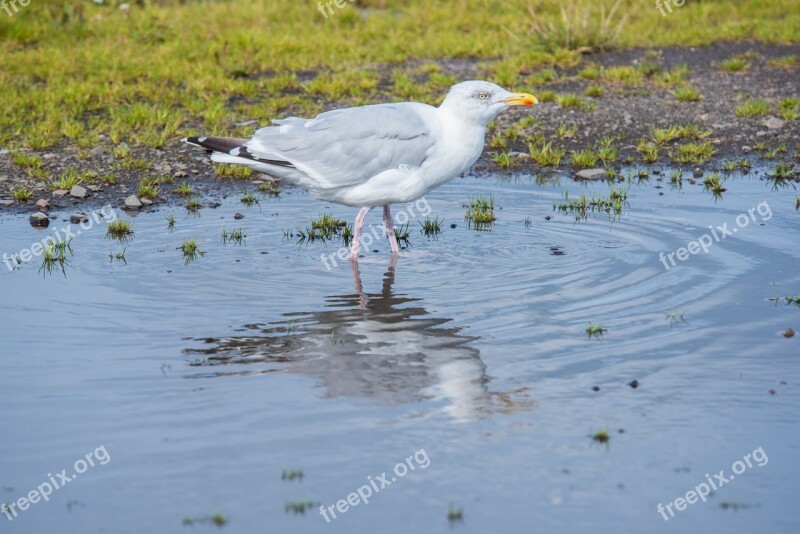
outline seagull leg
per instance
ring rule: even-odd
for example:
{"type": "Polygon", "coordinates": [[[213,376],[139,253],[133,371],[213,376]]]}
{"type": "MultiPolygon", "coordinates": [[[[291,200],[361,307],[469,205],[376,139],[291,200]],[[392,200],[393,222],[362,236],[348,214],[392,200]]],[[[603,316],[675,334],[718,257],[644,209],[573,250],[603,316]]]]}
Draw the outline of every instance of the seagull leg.
{"type": "Polygon", "coordinates": [[[383,216],[384,224],[386,232],[390,245],[392,254],[396,254],[399,253],[399,248],[394,230],[393,224],[393,220],[391,214],[389,205],[383,205],[383,216]]]}
{"type": "Polygon", "coordinates": [[[358,257],[360,246],[361,237],[366,216],[372,208],[370,207],[363,207],[359,212],[355,220],[354,227],[354,234],[351,249],[350,257],[354,259],[358,257]]]}

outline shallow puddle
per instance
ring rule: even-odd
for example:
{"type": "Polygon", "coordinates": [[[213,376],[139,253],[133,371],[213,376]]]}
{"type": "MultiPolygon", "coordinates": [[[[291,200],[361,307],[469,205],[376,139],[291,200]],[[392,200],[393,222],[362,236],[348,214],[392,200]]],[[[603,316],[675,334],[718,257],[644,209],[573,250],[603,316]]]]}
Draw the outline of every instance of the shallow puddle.
{"type": "MultiPolygon", "coordinates": [[[[351,222],[356,210],[322,204],[295,190],[246,208],[234,196],[193,216],[178,206],[132,217],[134,236],[125,244],[106,238],[105,223],[90,221],[73,240],[65,272],[40,270],[40,256],[12,271],[0,263],[3,356],[0,360],[3,439],[0,443],[0,502],[13,503],[100,447],[109,453],[61,488],[13,517],[9,532],[168,532],[214,528],[214,514],[221,513],[230,532],[408,532],[474,532],[539,530],[543,532],[614,531],[790,531],[794,514],[800,337],[783,338],[785,328],[800,330],[800,309],[783,298],[800,294],[800,219],[793,190],[777,188],[755,174],[729,178],[721,199],[684,179],[683,190],[671,188],[665,174],[631,185],[621,214],[587,213],[586,219],[552,208],[569,196],[608,194],[608,185],[527,177],[458,179],[411,206],[394,206],[395,217],[410,213],[410,245],[392,262],[385,239],[375,240],[355,267],[336,256],[341,242],[299,244],[287,235],[327,211],[351,222]],[[727,475],[748,454],[749,467],[705,498],[672,515],[658,511],[723,469],[727,475]],[[476,195],[494,195],[497,223],[479,231],[465,224],[463,205],[476,195]],[[444,218],[440,236],[427,239],[419,230],[425,216],[444,218]],[[178,246],[195,238],[202,253],[187,263],[178,246]],[[221,228],[245,230],[243,244],[222,243],[221,228]],[[585,332],[590,323],[606,330],[592,339],[585,332]],[[281,472],[302,469],[303,476],[288,480],[281,472]],[[609,432],[607,444],[591,438],[600,430],[609,432]],[[361,489],[356,505],[345,500],[361,489]]],[[[61,212],[46,231],[32,228],[25,216],[0,218],[0,253],[17,254],[68,224],[61,212]]],[[[366,224],[380,226],[378,209],[366,224]]]]}

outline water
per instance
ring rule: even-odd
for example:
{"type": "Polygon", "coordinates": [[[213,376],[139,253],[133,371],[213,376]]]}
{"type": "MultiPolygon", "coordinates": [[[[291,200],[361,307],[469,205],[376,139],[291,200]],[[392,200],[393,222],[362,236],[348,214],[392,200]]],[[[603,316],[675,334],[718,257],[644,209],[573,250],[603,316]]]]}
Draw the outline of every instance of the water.
{"type": "MultiPolygon", "coordinates": [[[[767,299],[800,293],[798,230],[795,193],[754,177],[732,177],[719,201],[695,184],[676,190],[656,178],[630,188],[627,208],[615,219],[602,212],[584,220],[552,211],[564,194],[607,193],[605,184],[553,183],[522,175],[504,179],[465,177],[435,191],[415,210],[445,219],[439,239],[426,239],[411,221],[411,245],[393,264],[385,239],[373,244],[356,269],[336,259],[337,243],[299,245],[282,234],[327,211],[351,220],[355,210],[322,204],[295,190],[246,209],[233,197],[193,218],[177,207],[134,217],[135,238],[126,246],[106,239],[99,223],[77,235],[66,275],[39,273],[39,259],[12,272],[0,268],[2,304],[0,379],[3,438],[0,442],[0,501],[11,503],[102,446],[83,474],[3,524],[7,532],[166,532],[215,528],[209,516],[223,514],[228,532],[516,532],[653,531],[796,532],[800,523],[794,502],[798,491],[798,336],[788,340],[779,333],[789,327],[800,330],[800,308],[767,299]],[[706,498],[665,521],[658,510],[686,493],[748,454],[752,466],[706,498]],[[493,194],[499,219],[488,232],[466,228],[462,204],[477,194],[493,194]],[[659,258],[727,223],[736,233],[666,270],[659,258]],[[389,484],[342,514],[335,505],[386,472],[389,484]],[[195,237],[205,254],[187,265],[176,246],[195,237]],[[244,246],[222,245],[221,227],[246,229],[244,246]],[[608,329],[602,337],[589,339],[585,331],[590,322],[608,329]],[[285,510],[287,503],[314,502],[305,514],[285,510]],[[282,470],[303,469],[303,480],[281,480],[282,470]],[[416,468],[399,478],[392,469],[407,459],[416,468]],[[447,521],[449,505],[463,511],[463,521],[447,521]],[[320,503],[338,515],[328,523],[318,512],[320,503]],[[601,428],[611,435],[606,445],[590,437],[601,428]],[[124,249],[127,263],[107,257],[124,249]],[[177,217],[173,232],[166,228],[169,213],[177,217]],[[740,214],[750,217],[746,227],[735,224],[740,214]]],[[[31,229],[25,217],[5,216],[0,222],[0,252],[17,253],[64,224],[62,212],[47,232],[31,229]]],[[[367,224],[381,224],[376,211],[367,224]]]]}

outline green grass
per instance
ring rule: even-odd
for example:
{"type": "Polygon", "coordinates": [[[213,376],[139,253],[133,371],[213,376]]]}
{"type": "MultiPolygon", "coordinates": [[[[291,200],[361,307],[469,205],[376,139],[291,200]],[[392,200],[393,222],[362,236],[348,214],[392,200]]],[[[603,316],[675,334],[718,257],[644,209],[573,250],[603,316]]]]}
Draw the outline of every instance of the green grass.
{"type": "Polygon", "coordinates": [[[137,196],[142,199],[149,199],[151,200],[156,199],[160,191],[157,182],[154,178],[151,177],[140,180],[137,196]]]}
{"type": "Polygon", "coordinates": [[[296,479],[302,481],[304,474],[302,469],[295,470],[293,469],[289,470],[283,469],[281,475],[281,480],[287,481],[292,481],[296,479]]]}
{"type": "Polygon", "coordinates": [[[236,245],[240,245],[244,244],[246,236],[244,229],[240,228],[229,230],[228,231],[224,226],[221,231],[221,238],[223,246],[229,243],[236,245]]]}
{"type": "Polygon", "coordinates": [[[174,228],[175,224],[175,219],[174,215],[170,214],[170,215],[166,217],[167,222],[168,224],[167,228],[171,233],[174,228]]]}
{"type": "Polygon", "coordinates": [[[319,217],[311,220],[311,228],[318,230],[321,230],[327,233],[336,233],[341,232],[346,225],[346,221],[340,219],[328,213],[326,213],[319,217]]]}
{"type": "Polygon", "coordinates": [[[193,189],[191,185],[186,183],[182,183],[177,186],[173,189],[173,193],[180,196],[189,196],[193,194],[193,189]]]}
{"type": "Polygon", "coordinates": [[[34,194],[34,190],[30,188],[26,187],[22,185],[19,185],[11,191],[11,195],[13,199],[19,202],[24,202],[29,200],[33,198],[34,194]]]}
{"type": "Polygon", "coordinates": [[[541,167],[557,167],[566,153],[566,149],[562,147],[554,147],[552,141],[550,141],[537,144],[529,143],[529,152],[533,160],[541,167]]]}
{"type": "Polygon", "coordinates": [[[677,88],[673,91],[673,95],[675,96],[677,100],[684,102],[698,102],[702,100],[702,96],[699,90],[693,87],[689,86],[685,86],[677,88]]]}
{"type": "Polygon", "coordinates": [[[604,90],[602,86],[596,85],[591,85],[585,89],[584,94],[585,96],[595,98],[600,98],[604,96],[604,90]]]}
{"type": "Polygon", "coordinates": [[[740,56],[734,56],[722,61],[720,64],[721,69],[728,72],[742,72],[747,70],[750,68],[751,64],[746,57],[740,56]]]}
{"type": "Polygon", "coordinates": [[[259,203],[258,199],[252,192],[246,191],[240,198],[240,202],[245,205],[249,207],[259,203]]]}
{"type": "Polygon", "coordinates": [[[589,323],[588,327],[586,328],[586,332],[589,338],[597,337],[601,337],[608,330],[601,325],[603,324],[597,324],[589,323]]]}
{"type": "Polygon", "coordinates": [[[785,98],[780,101],[778,107],[778,112],[783,119],[791,121],[796,120],[800,117],[800,98],[793,98],[785,98]]]}
{"type": "MultiPolygon", "coordinates": [[[[264,124],[271,117],[314,114],[334,104],[352,104],[413,98],[437,103],[453,75],[438,70],[438,59],[471,58],[484,63],[491,79],[512,86],[539,85],[553,78],[547,71],[554,67],[577,67],[584,52],[612,48],[655,47],[668,45],[695,46],[721,41],[748,39],[773,43],[800,41],[800,17],[795,0],[724,0],[688,3],[666,20],[653,5],[642,2],[584,0],[568,2],[520,0],[499,1],[387,0],[353,3],[326,19],[316,10],[315,2],[241,0],[236,2],[186,2],[175,0],[130,3],[130,9],[120,10],[117,2],[93,3],[40,0],[37,9],[23,9],[12,17],[0,16],[0,54],[3,59],[0,83],[4,90],[0,106],[0,146],[41,150],[57,146],[87,148],[103,134],[122,168],[129,168],[144,147],[176,146],[183,134],[250,135],[253,127],[235,127],[236,122],[255,118],[264,124]],[[417,58],[430,58],[422,66],[417,58]]],[[[638,68],[624,67],[582,71],[587,80],[600,78],[616,83],[637,85],[645,79],[675,85],[686,73],[679,69],[665,70],[650,58],[638,68]]],[[[220,170],[220,176],[239,177],[249,171],[220,170]]]]}
{"type": "Polygon", "coordinates": [[[640,139],[637,144],[636,149],[641,155],[643,160],[647,163],[653,163],[657,161],[659,157],[659,148],[655,144],[647,142],[645,139],[640,139]]]}
{"type": "Polygon", "coordinates": [[[777,68],[790,69],[798,67],[800,64],[800,58],[795,55],[788,55],[778,58],[770,59],[767,63],[769,67],[777,68]]]}
{"type": "Polygon", "coordinates": [[[736,107],[735,114],[740,117],[747,117],[762,116],[768,114],[771,108],[768,102],[761,100],[749,100],[736,107]]]}
{"type": "Polygon", "coordinates": [[[66,241],[57,242],[54,240],[48,240],[47,244],[43,247],[42,254],[42,263],[39,271],[45,275],[50,274],[56,270],[60,270],[66,276],[65,268],[68,264],[68,258],[74,253],[70,245],[71,239],[66,241]]]}
{"type": "Polygon", "coordinates": [[[444,220],[437,217],[432,219],[426,216],[425,220],[419,223],[421,227],[421,232],[426,236],[430,237],[438,235],[442,231],[441,226],[444,220]]]}
{"type": "Polygon", "coordinates": [[[595,104],[586,101],[577,94],[568,93],[559,95],[556,98],[557,103],[563,108],[569,108],[581,110],[590,110],[595,108],[595,104]]]}
{"type": "Polygon", "coordinates": [[[492,225],[496,218],[494,211],[494,201],[493,196],[477,196],[472,198],[466,206],[465,219],[477,229],[492,225]]]}
{"type": "Polygon", "coordinates": [[[607,445],[610,441],[610,434],[608,429],[601,429],[594,432],[591,437],[594,442],[607,445]]]}
{"type": "Polygon", "coordinates": [[[565,192],[564,199],[559,203],[554,204],[553,208],[560,212],[573,214],[576,221],[588,219],[589,214],[593,213],[602,212],[608,213],[610,218],[618,217],[623,211],[627,203],[627,189],[611,187],[607,196],[597,195],[588,196],[584,194],[577,198],[569,198],[569,191],[565,192]]]}
{"type": "Polygon", "coordinates": [[[126,242],[133,238],[134,234],[133,225],[131,221],[120,219],[109,223],[107,223],[107,227],[106,238],[115,239],[122,242],[126,242]]]}
{"type": "Polygon", "coordinates": [[[496,152],[491,154],[491,158],[496,165],[501,168],[510,168],[518,164],[514,157],[510,152],[506,151],[496,152]]]}
{"type": "Polygon", "coordinates": [[[677,145],[670,153],[673,162],[681,164],[697,164],[706,162],[716,153],[716,149],[709,143],[689,143],[681,145],[677,145]]]}
{"type": "Polygon", "coordinates": [[[281,189],[278,187],[277,182],[272,181],[268,181],[262,183],[258,185],[258,190],[263,193],[271,197],[277,197],[280,195],[281,189]]]}
{"type": "Polygon", "coordinates": [[[184,260],[187,265],[191,262],[195,260],[200,256],[204,256],[205,252],[199,249],[199,244],[196,239],[190,239],[182,242],[180,246],[176,248],[180,250],[184,258],[184,260]]]}
{"type": "Polygon", "coordinates": [[[596,167],[599,157],[597,153],[591,150],[585,149],[587,150],[571,151],[571,161],[572,165],[583,169],[596,167]]]}
{"type": "Polygon", "coordinates": [[[448,504],[447,517],[448,523],[458,523],[463,522],[464,513],[462,508],[457,508],[451,503],[448,504]]]}
{"type": "Polygon", "coordinates": [[[305,500],[297,501],[290,501],[285,504],[285,512],[289,513],[290,512],[294,514],[299,514],[303,515],[308,511],[310,511],[316,507],[316,503],[310,499],[305,500]]]}
{"type": "Polygon", "coordinates": [[[243,179],[247,179],[252,177],[253,173],[252,169],[240,165],[226,164],[216,164],[214,168],[215,175],[220,178],[243,179]]]}
{"type": "Polygon", "coordinates": [[[704,187],[707,191],[711,191],[715,196],[719,196],[727,190],[724,186],[724,181],[718,173],[712,173],[706,177],[704,181],[704,187]]]}
{"type": "Polygon", "coordinates": [[[190,215],[198,215],[199,209],[203,207],[202,200],[198,198],[194,197],[195,198],[188,198],[185,205],[185,208],[190,215]]]}

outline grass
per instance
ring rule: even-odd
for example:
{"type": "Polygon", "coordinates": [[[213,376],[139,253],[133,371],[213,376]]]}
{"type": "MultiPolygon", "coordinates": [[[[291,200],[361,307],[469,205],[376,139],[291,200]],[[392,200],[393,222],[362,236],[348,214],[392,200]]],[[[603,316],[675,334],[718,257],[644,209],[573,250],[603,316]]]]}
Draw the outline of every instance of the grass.
{"type": "Polygon", "coordinates": [[[596,108],[595,104],[586,101],[578,95],[573,93],[567,93],[556,96],[557,103],[563,108],[569,108],[581,110],[590,110],[596,108]]]}
{"type": "MultiPolygon", "coordinates": [[[[183,135],[251,135],[252,126],[235,127],[236,122],[290,115],[312,115],[336,103],[352,104],[413,98],[436,103],[452,77],[442,72],[420,70],[418,58],[446,59],[469,58],[484,62],[493,80],[512,86],[524,85],[524,80],[545,81],[547,69],[577,67],[583,52],[614,48],[655,47],[669,45],[696,46],[715,42],[747,39],[772,43],[797,42],[800,17],[795,0],[720,0],[713,2],[689,2],[667,20],[651,5],[632,1],[595,0],[486,2],[482,0],[443,1],[387,0],[354,3],[326,19],[317,12],[315,4],[291,1],[185,2],[174,0],[130,3],[129,10],[118,10],[118,3],[40,1],[44,9],[22,9],[12,17],[0,17],[3,98],[0,102],[0,146],[16,149],[78,148],[90,146],[103,134],[121,169],[147,168],[140,148],[170,145],[183,135]],[[63,54],[65,41],[70,44],[70,54],[63,54]]],[[[651,62],[631,71],[586,71],[587,79],[603,79],[635,84],[646,78],[664,84],[677,84],[685,73],[679,69],[654,68],[651,62]]],[[[246,178],[253,174],[246,167],[214,166],[219,177],[246,178]]],[[[780,64],[792,69],[794,59],[780,64]]]]}
{"type": "Polygon", "coordinates": [[[258,190],[263,193],[271,197],[278,197],[281,191],[276,182],[272,181],[268,181],[262,183],[258,185],[258,190]]]}
{"type": "Polygon", "coordinates": [[[588,327],[586,328],[586,332],[589,338],[597,337],[601,337],[607,330],[601,324],[597,324],[589,323],[588,327]]]}
{"type": "Polygon", "coordinates": [[[441,233],[441,228],[444,218],[440,219],[436,217],[432,219],[426,216],[425,220],[419,223],[421,227],[421,231],[425,236],[430,237],[435,236],[441,233]]]}
{"type": "Polygon", "coordinates": [[[481,229],[492,225],[496,219],[494,211],[494,201],[493,196],[477,196],[472,198],[466,206],[465,219],[469,224],[477,229],[481,229]]]}
{"type": "Polygon", "coordinates": [[[721,194],[727,190],[723,185],[725,181],[716,173],[712,173],[706,177],[704,181],[704,189],[713,193],[716,198],[721,197],[721,194]]]}
{"type": "Polygon", "coordinates": [[[295,514],[304,514],[308,511],[310,511],[316,507],[316,503],[312,499],[308,499],[303,501],[290,501],[285,504],[285,512],[291,512],[295,514]]]}
{"type": "Polygon", "coordinates": [[[589,168],[594,168],[597,164],[599,157],[597,153],[591,150],[585,149],[587,150],[573,151],[571,153],[571,161],[574,166],[584,169],[589,168]]]}
{"type": "Polygon", "coordinates": [[[199,517],[185,517],[182,522],[184,526],[192,526],[196,524],[213,524],[218,527],[223,527],[228,523],[229,519],[221,513],[214,513],[216,514],[199,517]]]}
{"type": "Polygon", "coordinates": [[[607,445],[610,441],[610,434],[608,429],[601,429],[596,431],[591,435],[593,442],[607,445]]]}
{"type": "Polygon", "coordinates": [[[563,213],[572,213],[575,217],[576,221],[588,219],[589,214],[599,212],[607,212],[609,216],[614,217],[621,215],[627,201],[627,189],[611,187],[607,196],[588,196],[583,194],[576,199],[569,197],[569,191],[565,192],[564,199],[559,203],[554,204],[554,209],[563,213]]]}
{"type": "Polygon", "coordinates": [[[246,191],[240,198],[240,202],[246,206],[250,207],[256,204],[260,204],[258,199],[251,191],[246,191]]]}
{"type": "Polygon", "coordinates": [[[54,271],[60,269],[62,273],[66,276],[65,268],[68,263],[68,257],[74,253],[70,245],[71,239],[57,242],[54,238],[53,240],[48,240],[42,251],[42,263],[39,271],[45,275],[50,274],[54,271]]]}
{"type": "Polygon", "coordinates": [[[326,213],[319,217],[311,220],[311,228],[322,231],[326,233],[333,234],[341,232],[342,230],[347,224],[344,220],[339,219],[329,213],[326,213]]]}
{"type": "Polygon", "coordinates": [[[784,119],[790,121],[797,120],[800,116],[800,98],[785,98],[780,101],[778,107],[778,114],[784,119]]]}
{"type": "Polygon", "coordinates": [[[11,195],[13,199],[19,202],[24,202],[29,200],[33,198],[34,194],[34,190],[30,188],[26,187],[22,185],[19,185],[11,191],[11,195]]]}
{"type": "Polygon", "coordinates": [[[289,470],[283,469],[281,476],[281,480],[287,481],[292,481],[296,479],[302,481],[304,475],[302,469],[294,470],[295,469],[289,470]]]}
{"type": "Polygon", "coordinates": [[[585,96],[595,98],[600,98],[604,96],[604,90],[602,86],[596,85],[591,85],[585,89],[584,94],[585,96]]]}
{"type": "Polygon", "coordinates": [[[498,167],[503,168],[510,168],[516,165],[516,161],[514,156],[508,151],[503,151],[501,152],[496,152],[491,154],[491,158],[498,167]]]}
{"type": "Polygon", "coordinates": [[[573,138],[577,132],[577,125],[573,124],[568,125],[564,124],[559,124],[555,131],[556,135],[562,140],[566,138],[573,138]]]}
{"type": "Polygon", "coordinates": [[[737,106],[735,110],[735,114],[740,117],[749,117],[762,116],[768,114],[770,111],[770,106],[768,102],[761,100],[757,100],[751,99],[737,106]]]}
{"type": "Polygon", "coordinates": [[[83,177],[79,174],[77,170],[73,168],[69,168],[58,180],[51,183],[50,188],[54,190],[70,190],[73,186],[81,184],[83,181],[83,177]]]}
{"type": "Polygon", "coordinates": [[[800,58],[795,55],[787,55],[779,58],[775,58],[768,60],[767,65],[774,68],[778,68],[789,69],[796,68],[800,63],[800,58]]]}
{"type": "Polygon", "coordinates": [[[750,68],[751,64],[746,57],[739,55],[727,59],[720,62],[720,68],[727,72],[742,72],[747,70],[750,68]]]}
{"type": "Polygon", "coordinates": [[[235,245],[243,245],[245,241],[246,235],[244,229],[240,228],[230,230],[230,231],[223,227],[221,231],[221,239],[223,245],[227,245],[229,242],[235,245]]]}
{"type": "Polygon", "coordinates": [[[131,221],[120,219],[107,223],[106,238],[115,239],[121,242],[129,242],[134,236],[133,225],[131,221]]]}
{"type": "Polygon", "coordinates": [[[167,228],[171,233],[174,228],[175,224],[175,220],[174,215],[170,214],[170,215],[166,217],[167,223],[168,223],[167,228]]]}
{"type": "Polygon", "coordinates": [[[675,163],[684,164],[697,164],[706,162],[716,153],[716,149],[709,143],[688,143],[681,145],[677,145],[670,153],[671,158],[675,163]]]}
{"type": "Polygon", "coordinates": [[[554,147],[552,141],[550,141],[537,144],[529,143],[529,152],[533,160],[541,167],[557,167],[566,153],[566,149],[562,147],[554,147]]]}
{"type": "Polygon", "coordinates": [[[140,180],[137,195],[140,199],[147,199],[151,200],[156,199],[160,191],[157,180],[152,177],[150,177],[140,180]]]}
{"type": "Polygon", "coordinates": [[[218,164],[214,166],[214,173],[219,178],[242,179],[247,179],[252,177],[253,173],[252,169],[240,165],[226,164],[218,164]]]}
{"type": "Polygon", "coordinates": [[[197,198],[190,198],[186,200],[185,208],[190,215],[197,215],[199,211],[203,206],[201,199],[197,198]]]}
{"type": "Polygon", "coordinates": [[[702,100],[702,96],[699,90],[693,87],[689,86],[685,86],[677,88],[673,91],[673,95],[675,96],[678,101],[687,102],[698,102],[702,100]]]}
{"type": "Polygon", "coordinates": [[[180,250],[184,258],[185,264],[187,265],[198,258],[200,256],[202,256],[206,253],[200,249],[197,240],[193,239],[189,239],[182,242],[180,246],[176,248],[180,250]]]}
{"type": "Polygon", "coordinates": [[[799,195],[797,196],[796,197],[796,202],[795,207],[796,211],[800,211],[800,195],[799,195]]]}
{"type": "Polygon", "coordinates": [[[191,185],[186,183],[182,183],[177,186],[173,189],[173,193],[180,196],[189,196],[193,194],[193,189],[191,185]]]}
{"type": "Polygon", "coordinates": [[[654,163],[658,160],[659,156],[659,148],[654,144],[648,142],[644,139],[640,139],[637,144],[636,149],[642,157],[643,160],[647,163],[654,163]]]}
{"type": "Polygon", "coordinates": [[[463,518],[464,514],[463,512],[463,508],[457,508],[451,503],[448,504],[447,518],[449,523],[458,523],[463,522],[463,518]]]}

